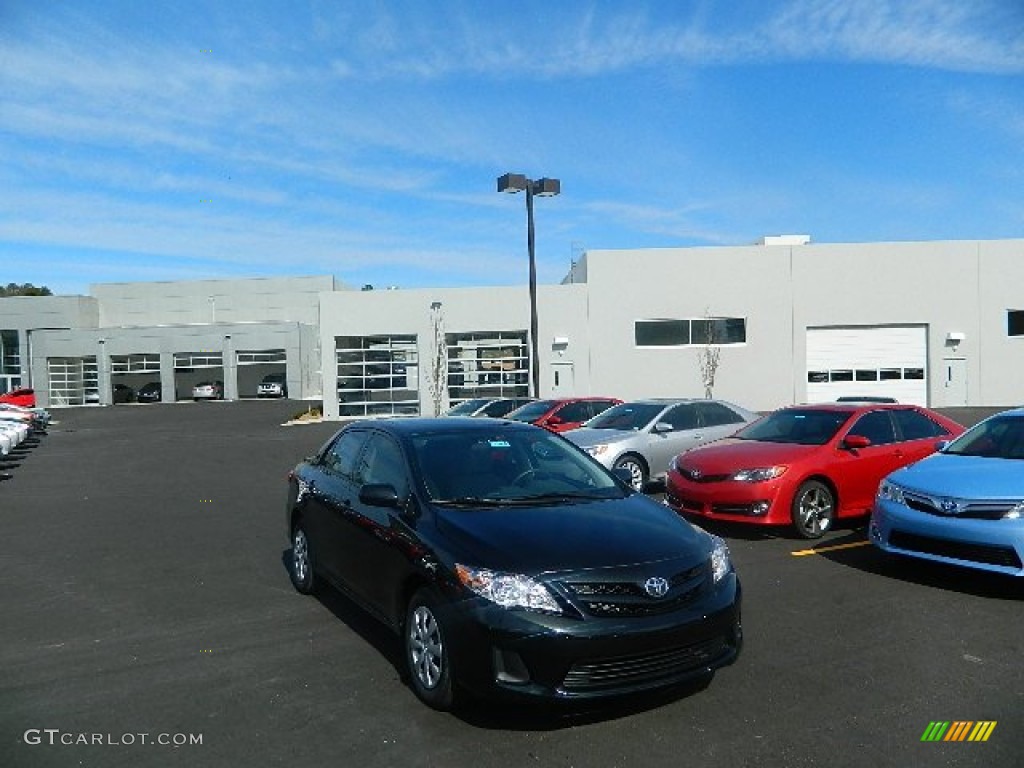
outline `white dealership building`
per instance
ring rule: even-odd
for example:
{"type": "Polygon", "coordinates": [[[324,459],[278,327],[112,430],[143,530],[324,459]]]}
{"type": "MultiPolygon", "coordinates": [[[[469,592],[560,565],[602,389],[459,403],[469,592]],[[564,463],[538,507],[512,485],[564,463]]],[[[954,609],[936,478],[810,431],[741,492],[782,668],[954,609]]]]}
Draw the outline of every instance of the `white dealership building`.
{"type": "MultiPolygon", "coordinates": [[[[622,398],[705,396],[702,364],[717,356],[712,394],[760,411],[790,403],[827,401],[843,395],[883,395],[928,406],[1003,406],[1021,403],[1024,377],[1024,239],[830,244],[785,235],[742,246],[587,251],[560,285],[540,285],[537,298],[540,395],[610,395],[622,398]]],[[[89,296],[0,298],[0,389],[30,384],[47,407],[112,401],[116,383],[136,388],[148,381],[162,381],[164,401],[184,399],[199,379],[223,380],[227,399],[254,396],[259,379],[268,373],[286,373],[291,398],[322,400],[326,417],[429,413],[471,396],[528,395],[530,376],[530,304],[526,287],[358,290],[324,276],[93,285],[89,296]]]]}

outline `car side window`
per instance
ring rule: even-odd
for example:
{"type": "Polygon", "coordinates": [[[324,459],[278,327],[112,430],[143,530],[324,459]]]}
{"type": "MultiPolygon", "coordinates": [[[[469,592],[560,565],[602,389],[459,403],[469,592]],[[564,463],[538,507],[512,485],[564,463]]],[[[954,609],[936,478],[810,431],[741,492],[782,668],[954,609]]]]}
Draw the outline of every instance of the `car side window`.
{"type": "Polygon", "coordinates": [[[888,412],[883,410],[868,413],[860,417],[851,428],[848,435],[856,435],[868,438],[873,445],[883,445],[890,444],[896,441],[892,420],[888,412]]]}
{"type": "Polygon", "coordinates": [[[669,409],[658,421],[671,424],[673,431],[696,429],[698,426],[696,407],[692,404],[680,404],[669,409]]]}
{"type": "Polygon", "coordinates": [[[704,426],[709,427],[740,423],[744,420],[738,414],[729,408],[719,403],[711,402],[697,403],[696,408],[704,426]]]}
{"type": "Polygon", "coordinates": [[[391,438],[382,434],[377,433],[370,436],[360,457],[355,477],[357,482],[368,484],[387,484],[393,487],[401,499],[407,495],[408,482],[404,456],[398,444],[391,438]]]}
{"type": "Polygon", "coordinates": [[[587,420],[590,412],[589,403],[585,402],[567,403],[555,414],[565,422],[581,422],[587,420]]]}
{"type": "Polygon", "coordinates": [[[353,478],[355,473],[356,460],[367,436],[366,432],[359,430],[351,430],[342,433],[325,454],[323,463],[327,469],[334,473],[347,478],[353,478]]]}
{"type": "Polygon", "coordinates": [[[892,414],[904,441],[941,437],[949,435],[948,430],[924,414],[910,409],[896,410],[892,414]]]}

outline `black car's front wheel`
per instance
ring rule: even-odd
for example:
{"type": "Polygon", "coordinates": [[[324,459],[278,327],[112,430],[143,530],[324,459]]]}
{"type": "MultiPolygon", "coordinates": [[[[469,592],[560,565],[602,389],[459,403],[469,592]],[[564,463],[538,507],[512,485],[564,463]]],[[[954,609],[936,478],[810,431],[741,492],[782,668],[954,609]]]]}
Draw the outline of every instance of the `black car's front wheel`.
{"type": "Polygon", "coordinates": [[[440,710],[449,710],[454,704],[454,686],[449,651],[439,613],[438,602],[431,589],[423,588],[416,592],[409,604],[406,617],[404,636],[405,653],[412,687],[418,698],[431,707],[440,710]]]}
{"type": "Polygon", "coordinates": [[[316,581],[313,566],[313,559],[308,537],[301,520],[294,525],[291,540],[291,552],[289,572],[294,588],[302,594],[310,594],[315,591],[316,581]]]}

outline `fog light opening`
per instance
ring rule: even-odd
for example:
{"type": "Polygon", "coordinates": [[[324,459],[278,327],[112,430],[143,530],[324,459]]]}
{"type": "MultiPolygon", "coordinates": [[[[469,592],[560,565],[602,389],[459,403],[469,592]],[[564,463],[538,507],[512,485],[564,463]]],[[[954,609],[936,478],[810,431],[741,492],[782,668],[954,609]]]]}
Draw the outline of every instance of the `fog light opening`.
{"type": "Polygon", "coordinates": [[[770,501],[759,501],[751,504],[751,513],[755,516],[763,516],[768,513],[771,503],[770,501]]]}
{"type": "Polygon", "coordinates": [[[493,654],[496,681],[503,683],[520,684],[526,684],[530,682],[530,673],[519,654],[513,651],[494,649],[493,654]]]}

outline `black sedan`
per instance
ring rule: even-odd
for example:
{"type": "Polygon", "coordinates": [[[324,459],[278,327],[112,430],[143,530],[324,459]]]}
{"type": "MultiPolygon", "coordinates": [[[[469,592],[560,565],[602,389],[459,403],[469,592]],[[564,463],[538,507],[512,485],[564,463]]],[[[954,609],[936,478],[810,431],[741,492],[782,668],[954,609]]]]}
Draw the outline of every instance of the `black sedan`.
{"type": "Polygon", "coordinates": [[[581,700],[661,688],[709,674],[736,659],[741,647],[740,586],[725,542],[687,523],[668,508],[639,493],[563,438],[532,425],[502,420],[411,419],[353,422],[289,473],[287,508],[291,580],[298,591],[309,594],[327,580],[402,636],[413,692],[432,708],[449,709],[462,691],[557,700],[581,700]]]}

